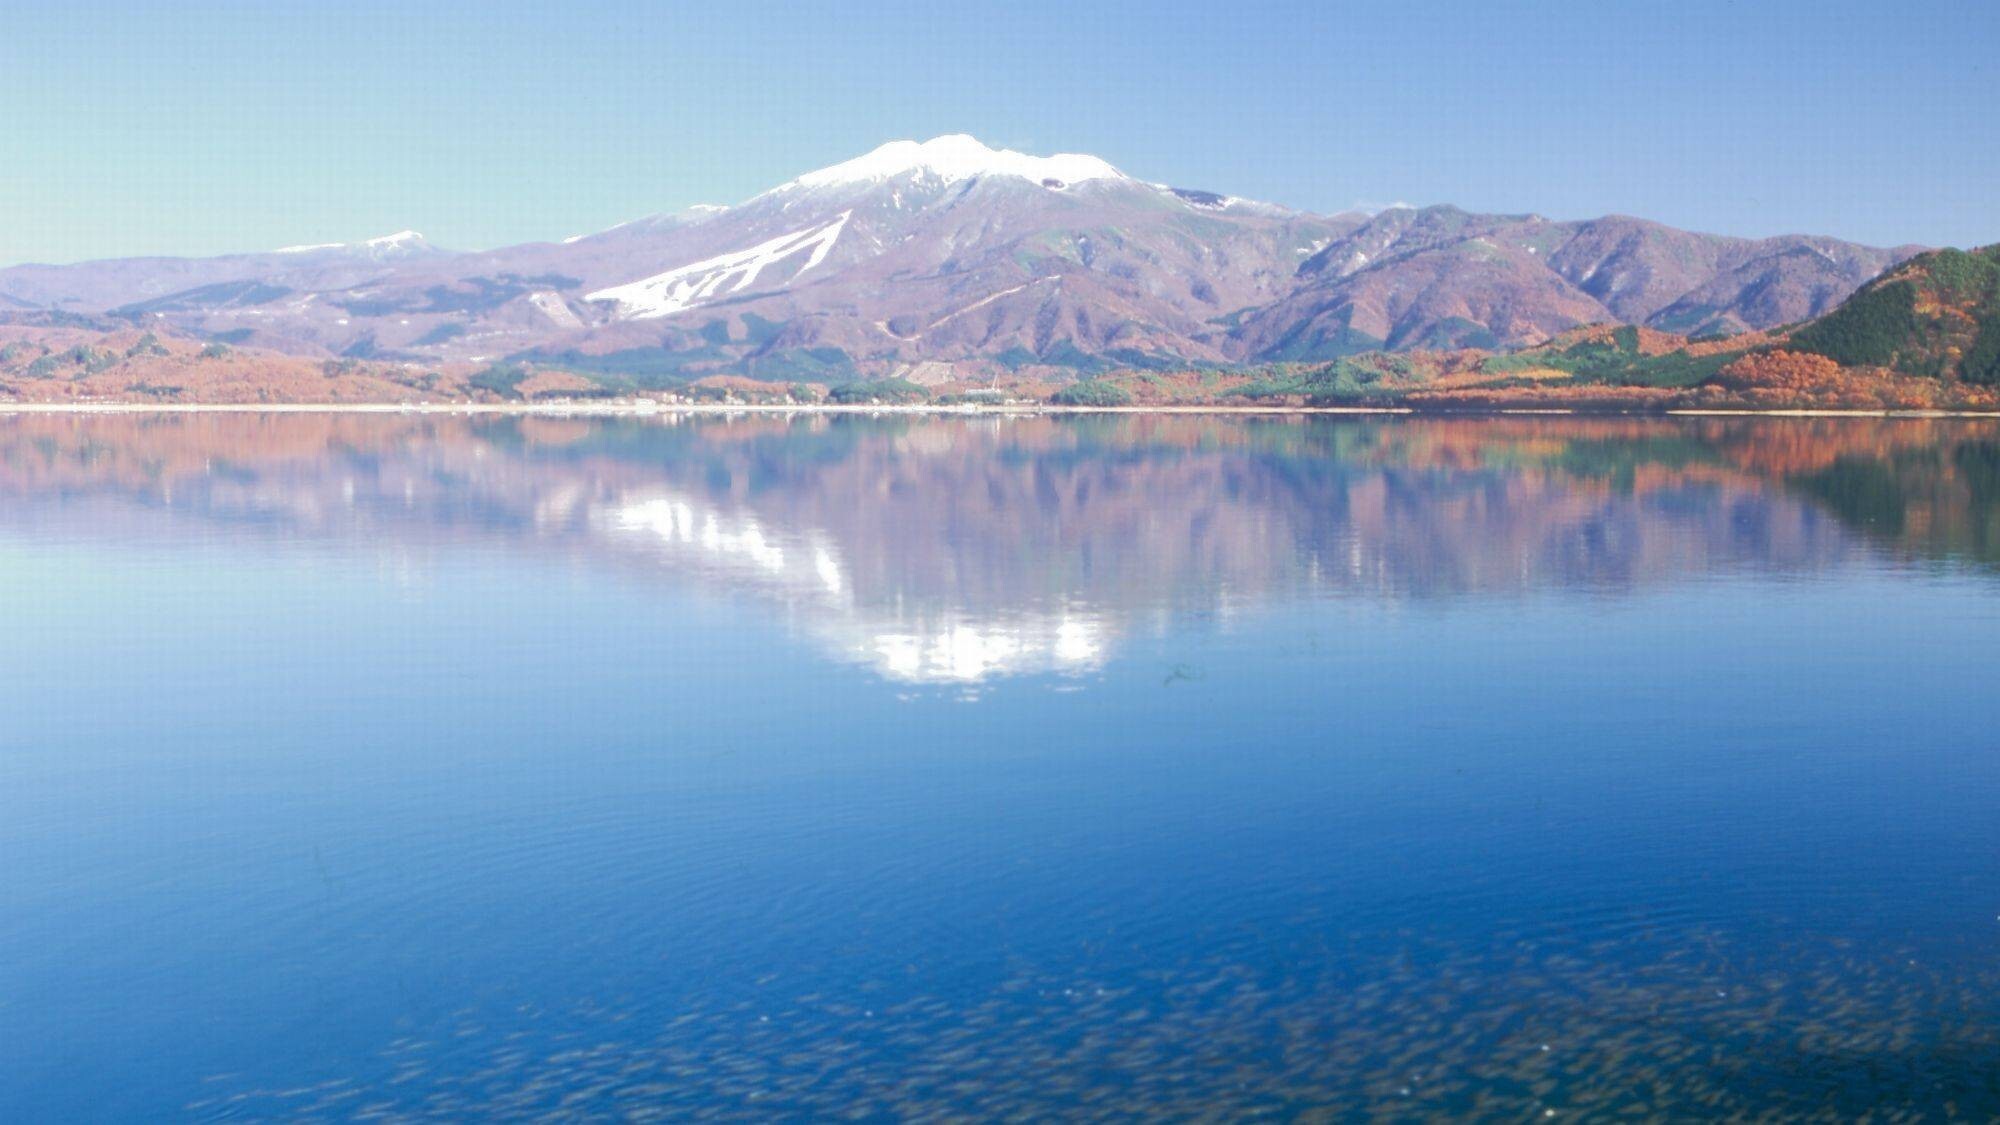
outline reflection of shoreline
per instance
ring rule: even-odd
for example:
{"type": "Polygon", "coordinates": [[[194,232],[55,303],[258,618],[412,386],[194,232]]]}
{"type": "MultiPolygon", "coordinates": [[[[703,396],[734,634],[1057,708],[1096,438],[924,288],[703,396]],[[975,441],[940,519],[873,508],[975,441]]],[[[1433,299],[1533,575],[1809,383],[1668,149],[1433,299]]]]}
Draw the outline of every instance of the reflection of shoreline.
{"type": "Polygon", "coordinates": [[[1533,417],[1465,418],[995,417],[832,417],[721,409],[625,417],[475,417],[438,412],[164,412],[0,418],[0,512],[32,519],[44,500],[77,517],[81,535],[125,534],[142,515],[203,520],[238,533],[259,528],[279,539],[367,542],[411,553],[489,543],[514,552],[556,553],[698,589],[749,594],[770,605],[818,648],[895,681],[967,684],[996,676],[1087,673],[1162,619],[1211,620],[1326,595],[1382,601],[1504,598],[1547,590],[1630,592],[1737,570],[1808,576],[1890,554],[2000,561],[2000,426],[1967,422],[1533,417]]]}
{"type": "Polygon", "coordinates": [[[72,403],[0,403],[0,418],[10,414],[167,414],[220,413],[239,414],[330,413],[456,415],[541,415],[587,417],[765,414],[999,416],[1073,415],[1406,416],[1440,419],[1541,416],[1588,418],[1690,417],[1908,419],[2000,419],[2000,411],[1938,410],[1728,409],[1686,409],[1645,410],[1573,408],[1511,408],[1464,406],[1394,407],[1273,405],[1198,405],[1073,406],[1043,403],[991,404],[787,404],[657,403],[645,401],[498,403],[305,403],[185,404],[136,402],[72,403]]]}

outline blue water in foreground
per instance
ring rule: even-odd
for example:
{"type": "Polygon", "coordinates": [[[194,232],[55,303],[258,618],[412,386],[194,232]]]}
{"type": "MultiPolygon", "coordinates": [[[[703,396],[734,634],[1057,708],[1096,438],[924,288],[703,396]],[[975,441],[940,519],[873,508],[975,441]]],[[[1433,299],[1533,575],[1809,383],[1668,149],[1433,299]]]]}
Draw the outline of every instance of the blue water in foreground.
{"type": "Polygon", "coordinates": [[[1970,421],[1359,420],[164,416],[0,419],[0,1120],[928,1117],[1572,1117],[1855,1116],[1874,1108],[1989,1119],[2000,1102],[2000,426],[1970,421]]]}

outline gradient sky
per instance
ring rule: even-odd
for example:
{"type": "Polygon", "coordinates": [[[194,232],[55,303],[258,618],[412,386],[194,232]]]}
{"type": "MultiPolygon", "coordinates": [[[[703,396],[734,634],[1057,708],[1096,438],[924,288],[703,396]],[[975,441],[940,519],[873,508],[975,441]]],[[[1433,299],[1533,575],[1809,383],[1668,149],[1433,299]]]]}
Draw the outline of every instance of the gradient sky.
{"type": "Polygon", "coordinates": [[[0,11],[0,263],[146,254],[209,254],[422,230],[437,244],[469,249],[570,235],[697,202],[732,202],[890,139],[962,132],[1026,152],[1094,152],[1136,176],[1327,211],[1404,201],[1579,218],[1617,211],[1726,234],[1826,233],[1873,243],[1978,244],[2000,240],[1999,2],[1433,3],[777,4],[236,4],[75,3],[0,11]]]}

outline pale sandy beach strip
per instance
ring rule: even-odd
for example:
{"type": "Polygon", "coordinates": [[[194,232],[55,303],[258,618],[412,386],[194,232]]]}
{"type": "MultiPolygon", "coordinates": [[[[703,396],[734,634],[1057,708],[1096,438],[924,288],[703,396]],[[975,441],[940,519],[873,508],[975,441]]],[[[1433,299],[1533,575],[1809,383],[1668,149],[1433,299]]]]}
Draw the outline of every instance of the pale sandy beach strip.
{"type": "Polygon", "coordinates": [[[608,416],[791,414],[990,416],[1091,415],[1380,416],[1466,417],[1522,416],[1909,418],[2000,418],[2000,411],[1777,409],[1700,408],[1653,410],[1577,407],[1417,407],[1210,405],[1073,406],[1049,404],[764,404],[596,402],[508,403],[237,403],[69,402],[61,403],[0,403],[0,415],[37,414],[335,413],[479,415],[608,416]]]}

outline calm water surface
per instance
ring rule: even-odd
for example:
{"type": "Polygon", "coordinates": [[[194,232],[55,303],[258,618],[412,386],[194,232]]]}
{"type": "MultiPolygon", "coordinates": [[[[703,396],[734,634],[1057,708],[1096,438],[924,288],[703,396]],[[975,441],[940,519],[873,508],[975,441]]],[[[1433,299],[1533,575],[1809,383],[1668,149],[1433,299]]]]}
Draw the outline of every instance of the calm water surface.
{"type": "Polygon", "coordinates": [[[1872,1108],[1984,1120],[2000,1109],[2000,427],[1971,421],[648,418],[616,419],[213,416],[0,418],[0,1120],[930,1117],[1179,1118],[1854,1117],[1872,1108]]]}

